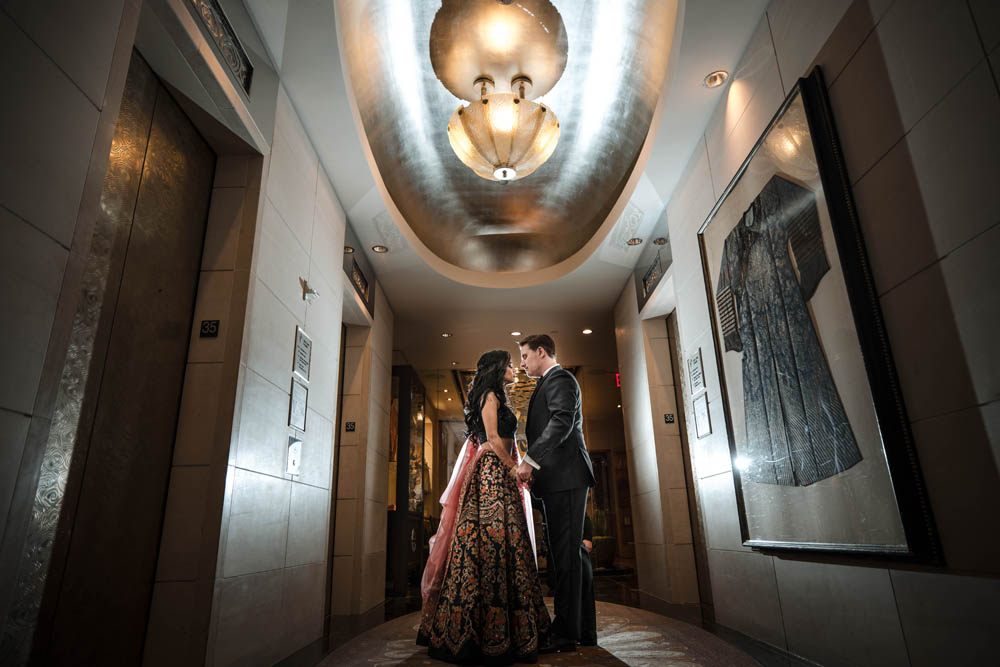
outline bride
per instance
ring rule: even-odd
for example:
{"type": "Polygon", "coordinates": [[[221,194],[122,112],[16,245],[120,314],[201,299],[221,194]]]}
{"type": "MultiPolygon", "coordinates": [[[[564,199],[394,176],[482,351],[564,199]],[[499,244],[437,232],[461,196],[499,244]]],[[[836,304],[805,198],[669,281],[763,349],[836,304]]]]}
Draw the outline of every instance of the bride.
{"type": "Polygon", "coordinates": [[[514,371],[508,351],[494,350],[480,357],[465,409],[468,438],[457,460],[450,482],[441,499],[443,510],[437,533],[431,539],[430,553],[421,584],[423,604],[417,643],[429,647],[429,656],[447,661],[498,664],[536,662],[538,647],[548,639],[550,616],[543,602],[534,551],[533,524],[530,520],[530,498],[526,489],[519,488],[515,473],[519,455],[514,439],[518,421],[509,404],[505,387],[514,382],[514,371]]]}

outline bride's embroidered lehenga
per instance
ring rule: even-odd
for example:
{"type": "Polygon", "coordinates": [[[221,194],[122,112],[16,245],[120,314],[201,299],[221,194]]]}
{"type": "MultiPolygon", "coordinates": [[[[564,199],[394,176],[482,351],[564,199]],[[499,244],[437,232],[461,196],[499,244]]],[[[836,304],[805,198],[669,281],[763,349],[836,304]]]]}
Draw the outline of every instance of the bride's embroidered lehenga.
{"type": "MultiPolygon", "coordinates": [[[[477,444],[486,438],[473,435],[464,445],[447,488],[441,499],[443,509],[438,531],[433,538],[421,586],[423,605],[417,643],[429,647],[429,656],[452,662],[474,662],[478,664],[504,664],[536,661],[538,646],[547,640],[551,618],[543,602],[535,558],[533,525],[530,521],[530,499],[526,489],[520,489],[515,477],[495,453],[477,444]]],[[[516,417],[508,406],[502,406],[499,415],[501,437],[512,438],[511,423],[516,430],[516,417]]],[[[515,445],[510,456],[519,459],[515,445]]]]}

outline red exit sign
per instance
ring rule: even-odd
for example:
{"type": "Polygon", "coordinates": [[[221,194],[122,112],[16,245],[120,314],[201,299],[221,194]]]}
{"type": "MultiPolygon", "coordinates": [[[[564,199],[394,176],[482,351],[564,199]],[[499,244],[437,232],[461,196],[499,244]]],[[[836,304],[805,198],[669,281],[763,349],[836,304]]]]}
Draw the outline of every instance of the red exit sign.
{"type": "Polygon", "coordinates": [[[620,374],[621,373],[615,373],[616,382],[616,386],[620,388],[621,387],[620,374]]]}

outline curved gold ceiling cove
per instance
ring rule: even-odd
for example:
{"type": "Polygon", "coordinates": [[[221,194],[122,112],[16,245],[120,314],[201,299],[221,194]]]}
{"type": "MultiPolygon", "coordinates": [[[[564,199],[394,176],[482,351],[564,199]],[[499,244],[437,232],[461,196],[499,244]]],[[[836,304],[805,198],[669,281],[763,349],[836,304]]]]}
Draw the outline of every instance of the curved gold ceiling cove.
{"type": "MultiPolygon", "coordinates": [[[[542,283],[564,275],[588,258],[611,229],[637,182],[650,145],[675,32],[678,0],[487,0],[399,1],[393,0],[338,0],[337,17],[343,65],[362,142],[386,205],[410,243],[435,270],[462,283],[496,287],[516,287],[542,283]],[[496,71],[506,66],[513,78],[534,68],[533,83],[552,87],[534,101],[557,111],[561,128],[558,144],[550,158],[529,175],[517,181],[500,182],[483,179],[458,159],[448,140],[448,120],[461,102],[436,76],[431,61],[431,28],[439,11],[467,15],[459,9],[475,5],[492,14],[500,10],[537,15],[554,26],[558,22],[543,14],[544,5],[554,6],[565,32],[565,64],[550,61],[546,70],[533,61],[539,51],[529,42],[508,49],[519,26],[488,21],[461,43],[491,47],[474,53],[468,48],[433,57],[454,59],[450,69],[441,61],[437,69],[454,73],[450,87],[458,88],[471,71],[487,66],[475,59],[485,57],[496,71]]],[[[475,75],[463,100],[475,99],[475,75]]]]}

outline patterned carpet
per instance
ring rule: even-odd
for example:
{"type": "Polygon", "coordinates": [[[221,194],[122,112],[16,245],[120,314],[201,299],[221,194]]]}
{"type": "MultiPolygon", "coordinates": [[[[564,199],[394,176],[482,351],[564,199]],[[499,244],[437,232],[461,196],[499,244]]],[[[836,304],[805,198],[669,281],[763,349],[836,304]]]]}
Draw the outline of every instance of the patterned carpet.
{"type": "MultiPolygon", "coordinates": [[[[692,625],[640,609],[604,602],[597,602],[598,647],[582,647],[575,653],[565,653],[539,656],[539,666],[585,665],[592,666],[627,665],[638,667],[737,667],[758,665],[756,661],[717,637],[692,625]]],[[[353,639],[330,654],[320,663],[320,667],[337,667],[349,665],[389,666],[402,665],[440,665],[445,664],[427,657],[426,649],[415,644],[416,633],[419,626],[419,613],[411,613],[383,624],[353,639]]],[[[552,599],[546,598],[551,613],[552,599]]]]}

